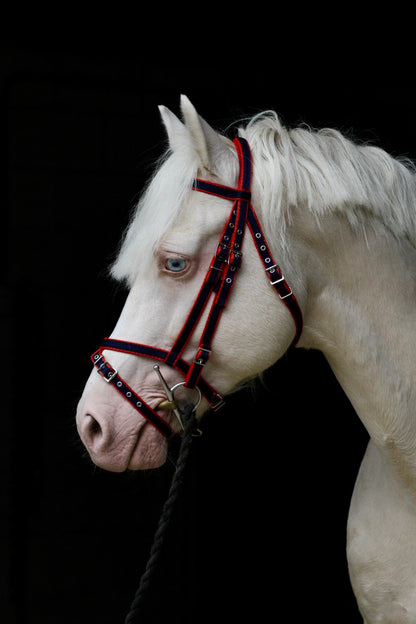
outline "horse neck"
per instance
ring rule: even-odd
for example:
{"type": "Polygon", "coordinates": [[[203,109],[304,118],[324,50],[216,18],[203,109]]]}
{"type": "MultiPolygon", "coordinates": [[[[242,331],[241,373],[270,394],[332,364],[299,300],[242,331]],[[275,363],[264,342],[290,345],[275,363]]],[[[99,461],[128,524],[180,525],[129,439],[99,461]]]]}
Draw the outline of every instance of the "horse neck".
{"type": "Polygon", "coordinates": [[[371,437],[399,468],[400,472],[416,485],[416,337],[416,249],[407,241],[399,241],[378,222],[359,234],[355,233],[338,217],[333,217],[309,234],[307,243],[308,253],[308,303],[305,313],[305,332],[302,346],[321,349],[371,437]]]}

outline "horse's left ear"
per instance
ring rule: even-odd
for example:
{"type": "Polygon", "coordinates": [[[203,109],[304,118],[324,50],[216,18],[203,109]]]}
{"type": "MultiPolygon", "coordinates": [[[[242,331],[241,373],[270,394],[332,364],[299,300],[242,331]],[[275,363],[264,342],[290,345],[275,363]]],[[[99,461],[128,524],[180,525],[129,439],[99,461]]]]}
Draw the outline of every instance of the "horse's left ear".
{"type": "Polygon", "coordinates": [[[183,123],[169,109],[164,106],[159,106],[159,111],[167,133],[170,147],[172,151],[174,151],[188,140],[188,133],[183,123]]]}
{"type": "Polygon", "coordinates": [[[186,128],[190,134],[193,146],[199,156],[202,166],[207,169],[215,169],[215,165],[220,159],[226,148],[225,144],[226,140],[209,125],[197,112],[195,108],[190,101],[185,95],[181,95],[181,109],[186,128]]]}

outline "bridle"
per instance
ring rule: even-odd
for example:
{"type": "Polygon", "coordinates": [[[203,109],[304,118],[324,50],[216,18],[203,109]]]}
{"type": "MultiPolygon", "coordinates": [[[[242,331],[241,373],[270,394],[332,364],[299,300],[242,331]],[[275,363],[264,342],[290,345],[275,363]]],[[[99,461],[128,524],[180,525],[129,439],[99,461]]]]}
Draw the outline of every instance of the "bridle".
{"type": "Polygon", "coordinates": [[[105,381],[112,384],[116,389],[142,416],[156,427],[163,436],[168,437],[173,433],[172,427],[134,391],[103,356],[103,350],[116,351],[134,355],[147,357],[160,361],[181,372],[185,377],[184,381],[169,388],[162,378],[158,365],[154,367],[174,406],[174,393],[178,386],[194,389],[205,397],[212,409],[217,410],[224,404],[224,398],[202,377],[202,372],[211,355],[213,338],[222,314],[227,305],[243,257],[242,247],[246,224],[249,229],[270,283],[290,312],[295,324],[295,334],[292,345],[296,344],[301,334],[303,324],[302,313],[295,296],[285,279],[279,267],[274,261],[251,202],[252,157],[248,142],[242,138],[236,138],[233,142],[237,152],[240,169],[238,187],[233,188],[199,179],[194,179],[192,189],[232,201],[233,205],[219,241],[216,252],[207,271],[204,281],[183,326],[169,351],[153,346],[110,338],[104,338],[97,351],[92,354],[91,358],[94,365],[105,381]],[[201,335],[195,356],[191,363],[186,362],[181,356],[201,317],[212,295],[214,295],[210,310],[201,335]]]}

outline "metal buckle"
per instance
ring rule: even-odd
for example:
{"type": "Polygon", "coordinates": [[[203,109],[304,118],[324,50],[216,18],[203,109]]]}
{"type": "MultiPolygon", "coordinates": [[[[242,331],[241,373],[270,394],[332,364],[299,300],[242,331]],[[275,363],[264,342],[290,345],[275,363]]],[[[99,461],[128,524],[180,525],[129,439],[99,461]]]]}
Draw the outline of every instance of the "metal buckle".
{"type": "Polygon", "coordinates": [[[111,382],[118,373],[118,371],[119,370],[115,369],[114,370],[111,374],[111,371],[109,376],[103,376],[104,380],[108,383],[111,382]]]}
{"type": "MultiPolygon", "coordinates": [[[[286,281],[282,273],[282,277],[274,281],[273,282],[271,277],[270,279],[270,273],[269,276],[269,280],[272,286],[283,281],[286,281]]],[[[276,268],[280,271],[280,269],[277,264],[275,264],[265,269],[266,273],[272,271],[276,268]]]]}
{"type": "Polygon", "coordinates": [[[109,371],[110,375],[106,375],[102,372],[102,369],[106,366],[110,367],[110,365],[106,361],[103,356],[103,355],[98,356],[100,357],[95,358],[94,362],[96,366],[98,362],[102,359],[103,361],[100,366],[97,366],[97,371],[103,378],[107,383],[110,383],[118,373],[118,369],[114,369],[113,372],[109,371]]]}
{"type": "MultiPolygon", "coordinates": [[[[270,279],[270,274],[269,276],[269,280],[271,285],[275,285],[282,282],[286,281],[284,276],[282,273],[282,277],[276,280],[272,281],[272,279],[270,279]]],[[[290,292],[283,296],[279,293],[278,293],[281,300],[282,300],[292,295],[294,293],[293,292],[289,285],[289,288],[290,292]]],[[[266,273],[271,271],[276,268],[280,269],[277,264],[275,264],[265,269],[266,273]]]]}

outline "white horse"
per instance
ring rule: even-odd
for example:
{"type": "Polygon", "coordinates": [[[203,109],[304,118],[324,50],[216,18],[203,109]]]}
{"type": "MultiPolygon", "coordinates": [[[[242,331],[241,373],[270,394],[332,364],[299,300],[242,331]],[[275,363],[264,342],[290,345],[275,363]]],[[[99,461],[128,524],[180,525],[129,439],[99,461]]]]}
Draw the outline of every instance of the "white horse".
{"type": "MultiPolygon", "coordinates": [[[[304,326],[297,346],[322,351],[371,438],[355,485],[348,521],[347,550],[351,581],[365,624],[416,624],[416,179],[411,164],[394,159],[379,148],[355,144],[335,130],[285,129],[272,111],[255,116],[238,134],[250,145],[253,160],[252,203],[272,253],[303,312],[304,326]]],[[[232,203],[228,199],[190,190],[195,177],[233,188],[238,185],[239,163],[234,143],[213,130],[197,113],[187,98],[181,97],[183,123],[165,107],[160,108],[169,139],[169,150],[147,189],[128,228],[111,274],[129,285],[129,294],[112,337],[127,342],[151,345],[168,352],[177,338],[207,273],[232,203]]],[[[223,396],[268,368],[283,355],[292,342],[296,328],[290,312],[271,285],[250,235],[245,235],[242,265],[228,304],[220,320],[212,345],[212,356],[202,372],[205,380],[223,396]]],[[[78,431],[94,462],[110,471],[156,467],[165,462],[166,446],[164,435],[93,369],[77,409],[78,431]]],[[[166,384],[161,383],[149,358],[102,348],[99,355],[109,362],[108,375],[115,371],[175,431],[180,427],[174,415],[180,399],[167,401],[165,390],[183,382],[184,376],[177,368],[159,363],[166,384]]],[[[209,302],[180,356],[189,364],[198,350],[198,339],[208,316],[209,302]]],[[[208,410],[204,396],[196,415],[208,410]]],[[[183,390],[184,395],[196,396],[195,390],[183,390]]]]}

